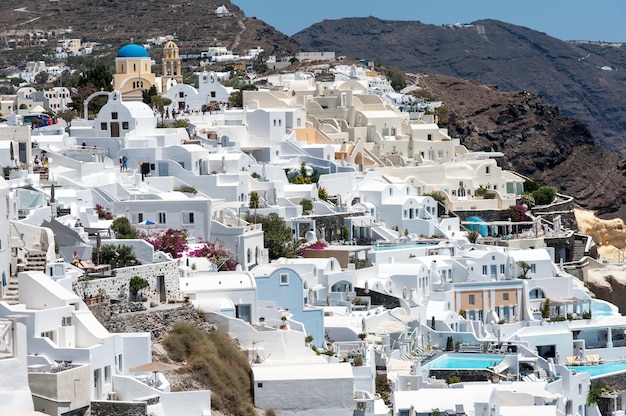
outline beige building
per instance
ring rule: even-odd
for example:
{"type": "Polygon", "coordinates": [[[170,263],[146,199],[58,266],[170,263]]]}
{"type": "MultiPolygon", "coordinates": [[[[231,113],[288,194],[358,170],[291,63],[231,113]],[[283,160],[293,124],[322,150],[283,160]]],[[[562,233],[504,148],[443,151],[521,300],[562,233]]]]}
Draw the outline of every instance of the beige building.
{"type": "Polygon", "coordinates": [[[165,94],[170,87],[174,85],[183,83],[182,67],[182,61],[179,55],[179,51],[178,47],[174,42],[170,40],[165,45],[163,49],[162,68],[162,93],[165,94]]]}
{"type": "Polygon", "coordinates": [[[151,60],[147,51],[144,47],[131,43],[119,49],[115,62],[116,72],[113,77],[114,86],[114,90],[120,91],[125,101],[142,101],[142,91],[150,89],[156,82],[155,76],[151,71],[151,60]]]}

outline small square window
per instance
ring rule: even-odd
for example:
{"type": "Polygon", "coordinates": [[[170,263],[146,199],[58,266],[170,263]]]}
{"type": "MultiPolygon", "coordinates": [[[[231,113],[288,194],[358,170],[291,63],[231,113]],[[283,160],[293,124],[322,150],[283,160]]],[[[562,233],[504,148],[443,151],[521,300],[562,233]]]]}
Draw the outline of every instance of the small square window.
{"type": "Polygon", "coordinates": [[[289,275],[287,274],[281,274],[280,277],[280,284],[283,285],[288,285],[289,283],[289,275]]]}
{"type": "Polygon", "coordinates": [[[211,91],[210,95],[213,99],[214,98],[216,97],[216,93],[215,91],[211,91]]]}
{"type": "Polygon", "coordinates": [[[508,301],[509,299],[509,293],[503,293],[503,300],[508,301]]]}
{"type": "Polygon", "coordinates": [[[257,387],[259,388],[263,388],[263,383],[259,382],[258,384],[257,382],[257,387]]]}
{"type": "Polygon", "coordinates": [[[112,112],[111,115],[111,119],[116,120],[118,119],[118,113],[116,112],[112,112]]]}
{"type": "Polygon", "coordinates": [[[166,222],[166,213],[164,212],[159,212],[158,215],[158,223],[161,224],[165,224],[166,222]]]}
{"type": "Polygon", "coordinates": [[[101,130],[106,131],[107,129],[107,123],[103,123],[105,122],[101,123],[101,130]]]}
{"type": "Polygon", "coordinates": [[[124,130],[128,130],[129,128],[129,122],[122,122],[122,129],[124,130]]]}

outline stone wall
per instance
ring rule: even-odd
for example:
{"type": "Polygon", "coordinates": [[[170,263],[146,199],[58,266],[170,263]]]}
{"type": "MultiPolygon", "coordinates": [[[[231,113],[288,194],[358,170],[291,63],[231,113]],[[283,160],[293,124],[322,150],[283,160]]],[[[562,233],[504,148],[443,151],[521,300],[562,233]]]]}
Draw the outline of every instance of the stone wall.
{"type": "Polygon", "coordinates": [[[164,309],[151,309],[129,313],[126,308],[132,307],[132,303],[118,304],[111,304],[107,302],[91,306],[91,310],[94,315],[103,325],[108,331],[114,333],[137,332],[150,332],[153,341],[157,341],[162,339],[172,327],[175,323],[183,321],[190,323],[199,328],[205,331],[210,331],[214,326],[203,319],[192,306],[188,306],[172,305],[172,308],[164,309]]]}
{"type": "Polygon", "coordinates": [[[143,402],[132,402],[110,401],[93,401],[91,404],[90,416],[143,416],[147,415],[147,403],[143,402]]]}
{"type": "Polygon", "coordinates": [[[127,298],[129,295],[129,281],[134,276],[139,276],[147,280],[149,284],[148,288],[144,289],[141,293],[147,297],[148,301],[157,302],[161,300],[157,289],[159,276],[164,276],[166,300],[182,300],[179,287],[178,261],[172,261],[114,269],[115,276],[89,279],[82,278],[77,282],[74,283],[74,292],[85,298],[92,296],[97,296],[104,292],[106,298],[113,299],[127,298]]]}

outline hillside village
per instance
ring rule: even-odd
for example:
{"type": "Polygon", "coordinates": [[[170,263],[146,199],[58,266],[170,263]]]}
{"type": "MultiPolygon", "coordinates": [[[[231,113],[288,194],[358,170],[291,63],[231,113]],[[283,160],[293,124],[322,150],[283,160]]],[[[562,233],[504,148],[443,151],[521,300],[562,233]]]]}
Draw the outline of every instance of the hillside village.
{"type": "MultiPolygon", "coordinates": [[[[326,76],[314,70],[254,77],[260,88],[241,92],[241,108],[230,105],[233,88],[222,85],[230,74],[199,70],[196,87],[182,83],[180,52],[171,38],[163,43],[162,77],[153,73],[149,49],[132,43],[118,49],[112,91],[97,91],[86,100],[84,114],[68,123],[55,114],[66,107],[71,90],[22,88],[12,100],[0,132],[0,200],[0,222],[7,233],[0,235],[0,357],[2,410],[21,414],[90,415],[211,415],[210,390],[177,391],[163,373],[172,368],[153,360],[152,333],[110,333],[91,311],[104,304],[113,316],[134,320],[139,314],[192,308],[237,342],[249,359],[254,407],[281,415],[452,415],[493,416],[531,412],[549,415],[622,415],[626,320],[615,305],[594,298],[584,283],[590,271],[606,267],[592,238],[577,231],[573,199],[498,166],[499,152],[471,152],[437,125],[437,109],[446,103],[421,101],[407,91],[396,92],[386,78],[367,66],[319,64],[326,76]],[[143,103],[143,92],[153,86],[164,99],[162,109],[143,103]],[[98,96],[107,102],[90,118],[88,104],[98,96]]],[[[297,59],[324,61],[331,53],[307,52],[297,59]]],[[[212,58],[229,54],[217,49],[206,53],[212,58]]]]}

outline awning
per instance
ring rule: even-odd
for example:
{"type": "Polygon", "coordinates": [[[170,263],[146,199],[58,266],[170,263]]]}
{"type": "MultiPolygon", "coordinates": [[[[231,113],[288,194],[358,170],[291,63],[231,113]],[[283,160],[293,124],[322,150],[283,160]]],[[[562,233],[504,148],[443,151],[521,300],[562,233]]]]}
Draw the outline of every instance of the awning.
{"type": "Polygon", "coordinates": [[[48,228],[52,230],[55,237],[55,242],[62,246],[71,246],[77,243],[86,243],[80,236],[77,232],[73,230],[61,223],[56,220],[52,219],[51,221],[46,221],[44,220],[41,226],[48,228]]]}

